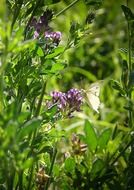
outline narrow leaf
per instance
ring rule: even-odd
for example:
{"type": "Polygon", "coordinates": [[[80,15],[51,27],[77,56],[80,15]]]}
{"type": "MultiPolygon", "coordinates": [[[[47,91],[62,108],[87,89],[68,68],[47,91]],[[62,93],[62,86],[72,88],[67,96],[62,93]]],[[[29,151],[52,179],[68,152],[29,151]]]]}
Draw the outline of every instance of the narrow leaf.
{"type": "Polygon", "coordinates": [[[59,47],[55,49],[54,52],[46,56],[47,59],[50,59],[55,57],[59,55],[64,51],[64,47],[59,47]]]}
{"type": "Polygon", "coordinates": [[[95,152],[97,145],[97,137],[95,131],[90,122],[86,120],[84,128],[85,133],[86,137],[86,142],[88,146],[89,150],[92,150],[90,151],[95,152]]]}
{"type": "Polygon", "coordinates": [[[101,150],[105,149],[106,146],[111,136],[112,130],[111,129],[107,129],[103,131],[100,136],[98,142],[98,146],[100,147],[97,147],[101,150]]]}
{"type": "Polygon", "coordinates": [[[118,91],[123,95],[127,94],[126,93],[121,85],[121,83],[115,80],[111,80],[112,87],[118,91]]]}
{"type": "Polygon", "coordinates": [[[64,64],[59,62],[60,63],[56,63],[52,66],[51,71],[52,72],[54,73],[63,69],[65,65],[64,64]]]}
{"type": "Polygon", "coordinates": [[[17,139],[19,140],[30,134],[30,133],[34,131],[40,126],[41,120],[36,118],[33,118],[33,119],[27,122],[20,130],[18,134],[17,139]]]}
{"type": "Polygon", "coordinates": [[[95,177],[99,177],[99,175],[101,171],[104,167],[104,163],[103,160],[99,159],[97,159],[93,164],[91,172],[91,176],[94,180],[95,177]]]}
{"type": "Polygon", "coordinates": [[[44,53],[41,47],[38,47],[38,48],[37,52],[38,56],[43,57],[44,55],[44,53]]]}
{"type": "Polygon", "coordinates": [[[72,172],[74,170],[75,166],[75,162],[74,158],[70,157],[66,159],[65,162],[65,170],[68,172],[72,172]]]}
{"type": "Polygon", "coordinates": [[[122,5],[121,7],[124,13],[125,17],[127,21],[131,21],[134,20],[134,16],[131,10],[126,6],[122,5]]]}

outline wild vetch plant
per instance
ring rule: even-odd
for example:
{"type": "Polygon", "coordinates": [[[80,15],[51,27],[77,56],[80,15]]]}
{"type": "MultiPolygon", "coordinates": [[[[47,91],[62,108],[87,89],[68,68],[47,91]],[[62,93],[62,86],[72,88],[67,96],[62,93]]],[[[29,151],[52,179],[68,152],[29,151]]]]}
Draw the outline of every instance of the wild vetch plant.
{"type": "MultiPolygon", "coordinates": [[[[0,117],[0,144],[1,148],[0,155],[1,164],[0,169],[0,189],[48,189],[50,185],[54,180],[53,173],[53,169],[55,162],[57,151],[57,143],[63,134],[56,134],[55,121],[64,117],[71,117],[72,112],[80,110],[80,107],[82,100],[79,90],[71,89],[66,94],[59,92],[53,92],[51,101],[44,98],[47,83],[48,83],[51,77],[56,76],[60,76],[60,71],[64,69],[65,65],[63,61],[57,58],[67,49],[59,45],[62,38],[61,31],[57,31],[49,25],[51,20],[53,19],[53,11],[45,7],[45,6],[52,3],[50,2],[46,3],[37,1],[30,1],[26,2],[22,1],[6,1],[2,1],[0,12],[1,16],[0,25],[0,49],[1,53],[0,78],[0,108],[1,112],[0,117]]],[[[70,5],[63,12],[74,4],[70,5]]],[[[73,38],[69,40],[71,44],[73,38]]]]}
{"type": "MultiPolygon", "coordinates": [[[[65,79],[67,70],[78,72],[92,81],[96,81],[95,73],[99,74],[105,72],[100,69],[97,71],[96,63],[92,56],[86,56],[87,49],[86,45],[90,44],[90,54],[99,43],[98,31],[94,31],[94,23],[101,28],[104,21],[97,20],[98,15],[104,13],[104,9],[105,3],[101,0],[96,1],[88,0],[80,0],[68,1],[71,3],[64,3],[59,0],[47,0],[49,1],[2,0],[0,4],[0,190],[26,190],[35,189],[39,190],[58,189],[74,190],[97,189],[111,190],[114,189],[134,189],[133,175],[134,161],[134,139],[133,132],[134,128],[133,119],[134,115],[133,88],[134,83],[133,58],[133,54],[134,38],[133,34],[134,24],[134,13],[129,7],[129,2],[121,7],[125,16],[127,28],[127,35],[124,39],[127,43],[128,48],[119,50],[122,61],[122,71],[121,80],[112,80],[112,87],[118,91],[117,97],[122,99],[121,104],[124,116],[117,115],[123,118],[120,124],[116,118],[116,113],[121,111],[116,109],[112,104],[115,113],[105,113],[105,104],[97,105],[96,112],[88,107],[85,101],[82,87],[75,87],[79,77],[76,74],[75,84],[68,84],[61,81],[65,79]],[[77,56],[74,56],[74,66],[79,57],[82,61],[81,65],[77,65],[74,70],[69,65],[66,60],[72,50],[76,51],[84,44],[85,48],[79,51],[77,56]],[[85,69],[80,68],[86,59],[91,60],[91,66],[95,68],[93,74],[85,69]],[[65,26],[63,22],[66,14],[65,24],[68,24],[69,10],[72,22],[69,31],[63,32],[65,26]],[[96,35],[95,40],[96,45],[85,39],[93,34],[96,35]],[[73,14],[79,18],[84,15],[84,19],[80,19],[80,23],[73,22],[73,14]],[[76,117],[76,113],[81,116],[81,120],[76,117]],[[82,13],[80,17],[75,9],[82,13]],[[52,82],[55,79],[60,82],[52,82]],[[62,19],[62,26],[59,24],[62,19]],[[78,122],[79,129],[76,128],[78,122]],[[64,83],[63,87],[59,86],[64,83]],[[57,90],[57,85],[60,90],[57,90]]],[[[100,103],[98,92],[94,82],[93,87],[83,91],[91,94],[88,98],[92,105],[100,103]]],[[[107,51],[107,42],[104,40],[103,46],[98,55],[96,51],[96,57],[103,61],[107,51]]],[[[101,30],[101,36],[102,40],[106,31],[101,30]]],[[[103,99],[109,103],[104,92],[103,99]]],[[[86,78],[85,83],[90,83],[86,78]]],[[[119,18],[124,18],[121,14],[119,18]]],[[[111,90],[113,94],[112,99],[115,93],[111,90]]]]}

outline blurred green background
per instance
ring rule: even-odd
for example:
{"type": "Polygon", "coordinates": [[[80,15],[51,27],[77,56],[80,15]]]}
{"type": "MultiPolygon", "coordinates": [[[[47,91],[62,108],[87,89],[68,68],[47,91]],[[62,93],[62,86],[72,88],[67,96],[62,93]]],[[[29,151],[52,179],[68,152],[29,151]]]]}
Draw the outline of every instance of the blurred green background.
{"type": "MultiPolygon", "coordinates": [[[[48,83],[47,87],[48,91],[57,90],[66,91],[72,87],[88,89],[90,84],[98,80],[104,80],[101,90],[100,98],[101,100],[100,115],[97,114],[91,109],[86,105],[83,106],[83,111],[81,114],[77,114],[78,118],[77,117],[70,119],[67,123],[67,128],[72,129],[77,131],[82,130],[80,126],[82,126],[81,122],[82,122],[84,118],[87,118],[93,122],[95,126],[101,129],[104,127],[113,127],[117,124],[125,130],[125,121],[127,121],[127,113],[124,108],[126,102],[118,92],[112,88],[110,81],[111,79],[115,79],[120,81],[121,75],[122,58],[121,55],[122,49],[127,49],[128,45],[127,38],[127,24],[124,17],[121,7],[121,5],[127,3],[123,0],[119,1],[110,0],[112,1],[104,1],[102,6],[96,7],[90,6],[86,6],[83,1],[80,1],[71,8],[62,14],[57,17],[51,24],[54,29],[62,32],[62,37],[61,46],[66,44],[68,39],[69,35],[70,26],[72,22],[78,22],[81,26],[85,24],[86,19],[88,15],[95,17],[92,21],[93,22],[88,24],[88,29],[84,36],[75,47],[73,47],[66,51],[61,58],[62,60],[66,60],[68,67],[61,74],[63,79],[58,79],[54,78],[48,83]],[[70,126],[71,121],[72,125],[70,126]]],[[[51,6],[55,14],[59,12],[71,3],[71,1],[63,1],[51,6]]],[[[133,9],[134,6],[131,0],[128,5],[133,9]]]]}

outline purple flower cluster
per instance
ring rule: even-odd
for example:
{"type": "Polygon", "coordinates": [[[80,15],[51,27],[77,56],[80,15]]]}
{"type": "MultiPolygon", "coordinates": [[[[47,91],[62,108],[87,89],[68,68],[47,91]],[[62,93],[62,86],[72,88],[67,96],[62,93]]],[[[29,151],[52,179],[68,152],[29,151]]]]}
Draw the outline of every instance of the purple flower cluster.
{"type": "Polygon", "coordinates": [[[69,107],[72,111],[76,111],[74,110],[79,111],[80,111],[80,107],[82,102],[82,98],[81,91],[77,89],[70,89],[66,94],[67,100],[67,104],[68,102],[69,107]]]}
{"type": "Polygon", "coordinates": [[[61,32],[45,32],[45,38],[51,41],[55,44],[58,45],[61,39],[61,32]]]}
{"type": "Polygon", "coordinates": [[[59,109],[60,109],[64,110],[67,104],[66,94],[61,92],[55,91],[54,90],[51,94],[53,103],[54,105],[56,103],[59,109]]]}
{"type": "Polygon", "coordinates": [[[55,91],[51,93],[52,98],[52,102],[53,104],[57,104],[57,108],[58,107],[60,111],[67,113],[67,115],[69,115],[73,112],[76,111],[80,111],[80,108],[82,104],[82,98],[81,91],[77,89],[71,89],[66,93],[64,93],[55,91]]]}
{"type": "Polygon", "coordinates": [[[52,11],[47,9],[42,16],[41,15],[38,21],[37,20],[37,19],[33,17],[30,24],[31,27],[34,27],[35,31],[38,33],[46,31],[50,29],[50,27],[48,25],[49,21],[52,19],[53,15],[52,11]]]}
{"type": "MultiPolygon", "coordinates": [[[[52,19],[53,15],[52,11],[47,9],[42,16],[41,15],[39,19],[38,22],[36,18],[31,19],[30,27],[34,28],[34,39],[39,39],[43,37],[46,41],[46,44],[48,41],[49,45],[51,43],[55,45],[55,46],[59,46],[58,45],[61,39],[61,32],[53,32],[49,25],[48,25],[50,20],[52,19]]],[[[47,46],[48,48],[48,43],[47,46]]]]}

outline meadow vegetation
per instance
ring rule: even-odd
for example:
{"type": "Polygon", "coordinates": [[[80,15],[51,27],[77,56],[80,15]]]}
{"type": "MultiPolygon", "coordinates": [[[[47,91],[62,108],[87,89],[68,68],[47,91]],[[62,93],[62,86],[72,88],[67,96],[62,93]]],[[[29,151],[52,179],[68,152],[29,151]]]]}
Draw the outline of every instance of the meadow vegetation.
{"type": "Polygon", "coordinates": [[[108,1],[104,0],[0,0],[0,190],[134,190],[134,73],[134,7],[133,0],[108,1]]]}

